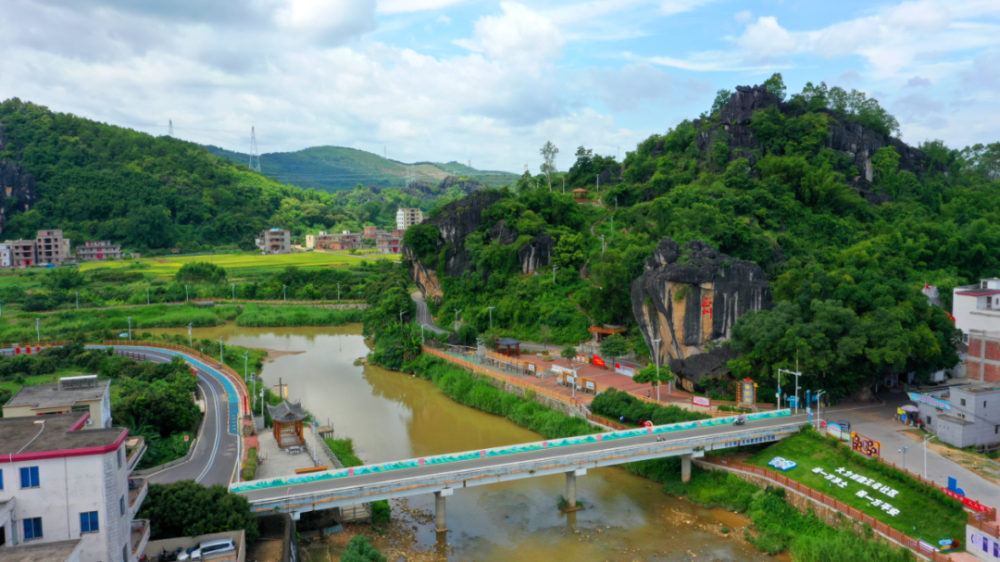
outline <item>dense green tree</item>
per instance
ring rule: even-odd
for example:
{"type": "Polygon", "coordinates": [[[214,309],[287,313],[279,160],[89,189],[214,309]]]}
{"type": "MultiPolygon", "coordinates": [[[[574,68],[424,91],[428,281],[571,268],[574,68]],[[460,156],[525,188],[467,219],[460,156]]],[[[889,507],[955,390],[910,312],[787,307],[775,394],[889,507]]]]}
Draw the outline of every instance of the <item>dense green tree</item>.
{"type": "Polygon", "coordinates": [[[255,543],[259,535],[257,519],[245,497],[230,492],[225,486],[217,485],[206,487],[191,480],[185,480],[170,484],[150,484],[138,518],[151,520],[150,539],[157,540],[176,537],[191,536],[228,531],[244,530],[247,545],[255,543]]]}
{"type": "Polygon", "coordinates": [[[371,545],[370,541],[366,536],[358,535],[353,537],[348,543],[345,551],[340,558],[341,562],[386,562],[387,560],[385,556],[371,545]]]}
{"type": "Polygon", "coordinates": [[[220,284],[225,283],[227,276],[226,270],[222,267],[216,264],[208,262],[187,262],[177,272],[174,277],[175,282],[182,283],[197,283],[220,284]]]}

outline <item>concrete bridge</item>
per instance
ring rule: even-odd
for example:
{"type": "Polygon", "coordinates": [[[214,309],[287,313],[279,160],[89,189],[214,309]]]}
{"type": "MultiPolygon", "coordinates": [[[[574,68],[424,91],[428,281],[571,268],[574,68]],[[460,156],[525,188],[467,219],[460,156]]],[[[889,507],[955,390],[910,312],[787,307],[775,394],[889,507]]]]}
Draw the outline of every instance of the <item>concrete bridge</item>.
{"type": "Polygon", "coordinates": [[[571,510],[576,507],[576,477],[585,475],[588,469],[680,455],[682,462],[682,480],[689,481],[691,460],[704,455],[708,451],[753,444],[774,442],[797,432],[809,421],[806,415],[794,416],[787,410],[749,415],[747,425],[732,426],[733,418],[722,418],[603,433],[496,448],[343,469],[307,475],[232,484],[230,490],[246,497],[257,513],[286,512],[297,518],[303,512],[353,505],[359,503],[433,493],[436,497],[436,530],[446,532],[446,498],[461,488],[556,474],[566,474],[566,497],[571,510]]]}

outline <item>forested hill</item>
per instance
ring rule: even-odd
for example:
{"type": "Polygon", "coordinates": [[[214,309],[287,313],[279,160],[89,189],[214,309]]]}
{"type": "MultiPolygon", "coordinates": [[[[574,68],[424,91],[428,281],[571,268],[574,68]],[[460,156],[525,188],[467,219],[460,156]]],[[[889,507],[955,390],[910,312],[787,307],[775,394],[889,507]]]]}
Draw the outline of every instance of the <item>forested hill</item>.
{"type": "Polygon", "coordinates": [[[309,229],[359,228],[365,222],[390,224],[396,208],[345,209],[328,194],[279,183],[227,159],[216,157],[196,144],[165,136],[158,137],[57,112],[12,98],[0,103],[0,210],[2,214],[2,239],[34,238],[39,228],[60,228],[76,244],[85,240],[104,239],[118,241],[138,250],[178,247],[189,250],[233,244],[252,250],[254,236],[264,228],[274,226],[289,228],[297,234],[309,229]]]}
{"type": "MultiPolygon", "coordinates": [[[[407,186],[411,172],[415,181],[430,185],[436,185],[450,176],[472,179],[492,187],[508,185],[516,181],[517,175],[506,172],[478,170],[457,162],[444,164],[425,162],[406,164],[361,150],[331,146],[319,146],[288,153],[266,153],[260,155],[261,172],[265,175],[285,183],[332,192],[354,189],[358,184],[382,188],[407,186]]],[[[211,153],[245,164],[249,160],[249,155],[211,146],[206,146],[211,153]]]]}
{"type": "MultiPolygon", "coordinates": [[[[1000,144],[955,150],[936,140],[913,148],[896,138],[898,124],[876,101],[859,92],[808,84],[801,93],[788,96],[778,74],[763,86],[720,92],[713,107],[700,117],[643,141],[619,163],[579,147],[566,187],[587,189],[593,204],[575,205],[568,195],[548,192],[545,176],[522,178],[515,189],[481,193],[452,205],[430,225],[408,231],[408,252],[414,260],[413,276],[432,292],[440,293],[439,311],[461,310],[462,319],[482,332],[490,328],[489,306],[496,332],[529,339],[577,343],[587,339],[590,322],[629,325],[630,342],[641,355],[649,353],[633,312],[645,305],[633,287],[662,238],[669,237],[682,248],[691,241],[702,240],[730,258],[752,261],[765,271],[774,299],[773,309],[744,315],[732,330],[732,349],[739,355],[727,365],[734,376],[751,376],[772,390],[775,368],[796,366],[818,380],[802,382],[842,395],[889,372],[926,374],[955,364],[957,333],[945,310],[931,307],[920,290],[927,284],[938,286],[949,309],[951,287],[1000,274],[1000,144]]],[[[688,251],[676,257],[679,268],[692,265],[688,251]]]]}

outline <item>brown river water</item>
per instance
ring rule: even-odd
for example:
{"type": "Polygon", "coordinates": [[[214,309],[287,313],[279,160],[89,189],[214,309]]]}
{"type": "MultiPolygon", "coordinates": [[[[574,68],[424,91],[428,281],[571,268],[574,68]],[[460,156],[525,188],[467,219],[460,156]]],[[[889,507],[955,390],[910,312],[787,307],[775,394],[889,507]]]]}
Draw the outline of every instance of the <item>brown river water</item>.
{"type": "MultiPolygon", "coordinates": [[[[571,560],[575,562],[698,560],[727,561],[761,561],[771,559],[742,540],[743,517],[720,510],[710,510],[664,494],[657,484],[617,468],[601,468],[577,479],[578,497],[587,509],[567,516],[555,507],[566,487],[563,476],[542,477],[459,490],[447,500],[448,540],[447,560],[459,562],[523,562],[571,560]],[[719,532],[724,523],[734,529],[728,536],[719,532]]],[[[323,424],[329,419],[338,437],[352,437],[359,457],[370,463],[501,446],[538,440],[542,437],[509,421],[453,402],[428,381],[372,366],[355,366],[353,361],[369,353],[358,324],[340,327],[246,328],[229,325],[195,330],[195,338],[222,339],[231,344],[286,352],[264,366],[262,375],[266,385],[289,384],[289,398],[300,401],[323,424]]],[[[435,499],[430,494],[395,503],[393,517],[405,517],[412,526],[419,549],[434,549],[436,537],[428,513],[433,513],[435,499]],[[424,512],[424,517],[411,516],[399,508],[424,512]]],[[[187,329],[166,329],[155,331],[186,334],[187,329]]]]}

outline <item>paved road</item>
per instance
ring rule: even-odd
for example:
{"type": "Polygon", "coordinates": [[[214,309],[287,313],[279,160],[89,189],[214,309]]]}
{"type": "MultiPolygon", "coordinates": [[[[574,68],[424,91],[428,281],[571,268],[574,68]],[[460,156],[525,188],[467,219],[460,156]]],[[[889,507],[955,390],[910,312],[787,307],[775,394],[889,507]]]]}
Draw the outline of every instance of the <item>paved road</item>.
{"type": "MultiPolygon", "coordinates": [[[[146,477],[150,482],[163,484],[190,479],[208,486],[215,484],[229,485],[238,460],[238,436],[229,432],[229,403],[222,385],[216,378],[201,369],[196,369],[198,374],[198,383],[200,391],[206,402],[206,413],[193,453],[188,461],[146,477]]],[[[160,363],[170,362],[172,355],[167,353],[148,351],[135,352],[153,362],[160,363]]]]}
{"type": "MultiPolygon", "coordinates": [[[[881,442],[883,458],[899,466],[903,465],[903,455],[900,451],[901,447],[907,447],[906,466],[912,472],[924,473],[924,448],[920,442],[912,440],[901,432],[911,428],[893,419],[897,407],[912,403],[904,393],[881,392],[878,396],[881,400],[873,404],[851,403],[838,406],[823,414],[824,420],[833,421],[842,419],[850,422],[854,431],[881,442]]],[[[967,497],[991,507],[1000,508],[1000,487],[933,451],[927,450],[927,477],[944,486],[950,476],[958,478],[958,486],[964,490],[967,497]]]]}
{"type": "Polygon", "coordinates": [[[446,331],[437,326],[434,322],[433,318],[430,313],[427,305],[421,293],[418,291],[411,294],[412,300],[416,303],[417,313],[417,324],[426,324],[426,328],[438,334],[446,333],[446,331]]]}
{"type": "MultiPolygon", "coordinates": [[[[330,481],[311,482],[267,489],[238,492],[252,502],[282,501],[287,497],[355,489],[363,486],[388,485],[404,480],[453,473],[461,471],[501,467],[510,464],[551,459],[556,463],[561,458],[580,453],[609,452],[638,445],[657,444],[655,434],[642,436],[561,447],[555,450],[543,449],[529,452],[450,463],[394,470],[388,472],[345,477],[330,481]]],[[[807,416],[800,415],[748,422],[745,426],[736,427],[729,424],[712,427],[691,429],[663,435],[667,437],[667,442],[660,444],[665,448],[670,446],[670,441],[683,440],[705,436],[718,437],[728,433],[740,433],[754,430],[773,429],[807,421],[807,416]]]]}

